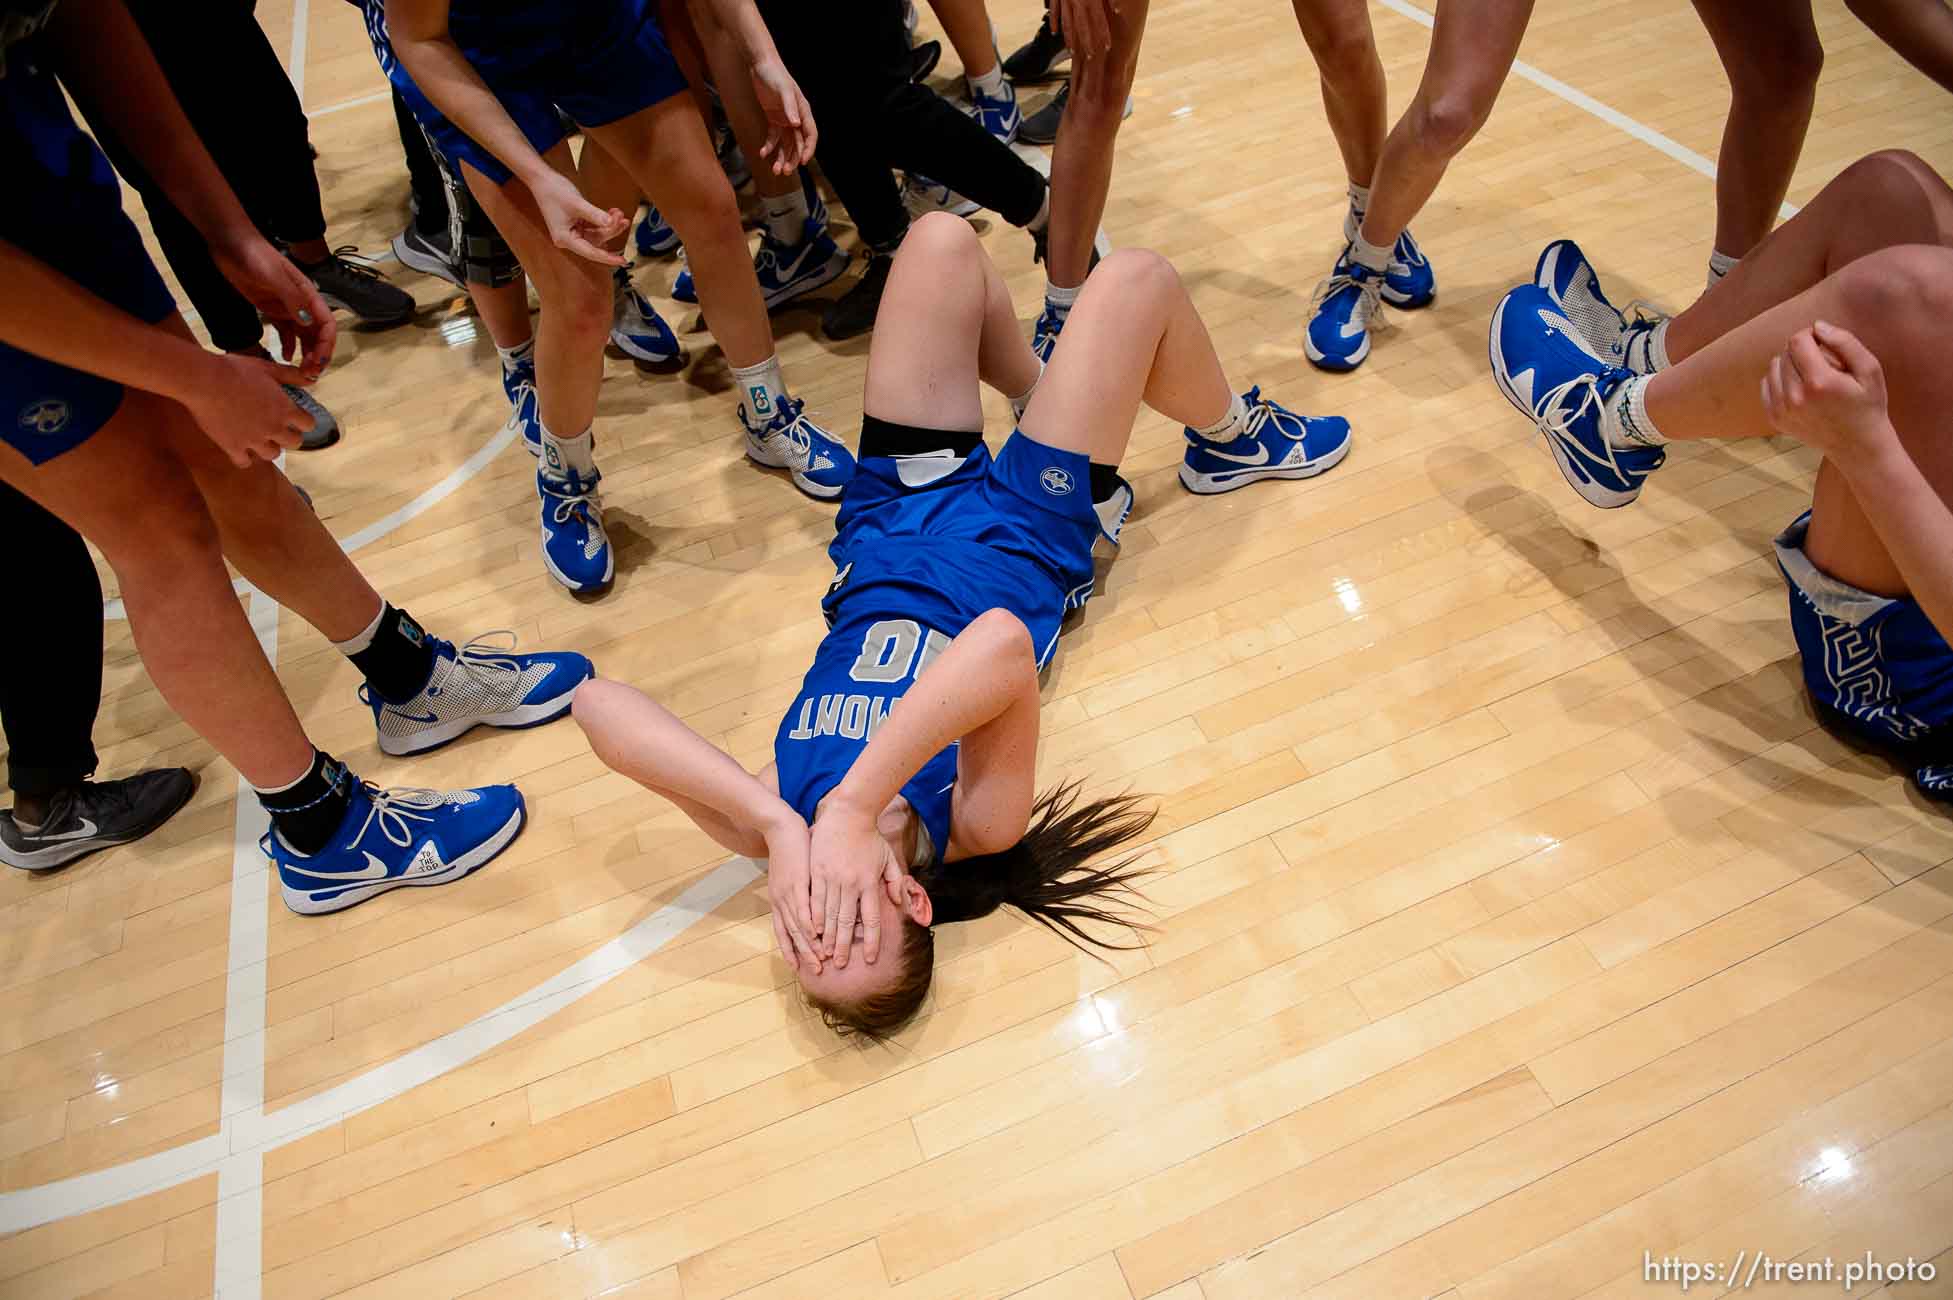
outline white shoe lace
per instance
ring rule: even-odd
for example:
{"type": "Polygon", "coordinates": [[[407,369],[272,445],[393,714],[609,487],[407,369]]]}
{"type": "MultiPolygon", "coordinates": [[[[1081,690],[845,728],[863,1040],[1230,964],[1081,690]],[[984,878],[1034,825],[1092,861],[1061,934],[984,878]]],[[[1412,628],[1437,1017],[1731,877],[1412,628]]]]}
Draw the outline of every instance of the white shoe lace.
{"type": "Polygon", "coordinates": [[[435,819],[430,811],[450,803],[470,802],[472,798],[463,798],[460,794],[423,788],[398,788],[383,790],[369,783],[361,782],[372,803],[367,817],[350,843],[356,847],[376,822],[385,839],[400,849],[410,847],[415,837],[411,822],[432,823],[435,819]],[[410,808],[430,810],[418,813],[410,808]]]}
{"type": "Polygon", "coordinates": [[[1360,281],[1347,271],[1331,275],[1317,286],[1309,309],[1311,316],[1331,297],[1346,287],[1358,288],[1359,296],[1351,315],[1352,322],[1365,328],[1386,329],[1392,326],[1389,317],[1385,314],[1381,297],[1384,276],[1379,272],[1374,279],[1360,281]]]}
{"type": "Polygon", "coordinates": [[[1582,373],[1548,390],[1536,400],[1533,410],[1536,426],[1547,436],[1572,449],[1587,459],[1599,462],[1616,475],[1624,479],[1630,477],[1616,458],[1616,450],[1603,434],[1599,439],[1599,453],[1592,452],[1572,431],[1572,425],[1594,409],[1604,410],[1606,400],[1600,389],[1599,376],[1582,373]],[[1576,391],[1579,395],[1578,404],[1572,404],[1576,391]]]}
{"type": "MultiPolygon", "coordinates": [[[[519,690],[523,669],[513,656],[517,638],[512,629],[498,629],[480,634],[458,647],[450,678],[455,674],[464,674],[486,691],[498,694],[509,694],[519,690]]],[[[442,691],[450,689],[448,683],[443,683],[442,691]]]]}

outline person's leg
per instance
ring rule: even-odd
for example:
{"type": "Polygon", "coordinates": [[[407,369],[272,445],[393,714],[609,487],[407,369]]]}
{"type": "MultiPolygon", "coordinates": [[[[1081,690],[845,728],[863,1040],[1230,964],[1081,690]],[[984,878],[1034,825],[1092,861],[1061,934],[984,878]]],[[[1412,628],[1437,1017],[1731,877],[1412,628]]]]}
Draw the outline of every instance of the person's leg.
{"type": "MultiPolygon", "coordinates": [[[[675,334],[647,298],[636,290],[628,267],[620,266],[612,270],[613,300],[610,342],[631,358],[663,366],[680,360],[684,354],[675,334]]],[[[586,135],[578,162],[578,187],[588,201],[600,209],[631,213],[637,210],[643,198],[634,180],[597,140],[586,135]]],[[[632,234],[628,225],[605,245],[611,252],[622,254],[632,234]]]]}
{"type": "Polygon", "coordinates": [[[1047,306],[1067,306],[1089,271],[1094,241],[1103,217],[1111,179],[1115,141],[1135,75],[1148,9],[1148,0],[1126,0],[1111,16],[1111,47],[1098,58],[1074,61],[1070,95],[1054,147],[1051,177],[1051,216],[1047,263],[1048,287],[1047,306]]]}
{"type": "Polygon", "coordinates": [[[1730,84],[1731,102],[1717,159],[1717,218],[1711,265],[1711,283],[1770,232],[1789,186],[1810,122],[1824,56],[1808,0],[1695,0],[1695,7],[1714,44],[1730,84]]]}
{"type": "MultiPolygon", "coordinates": [[[[741,149],[753,167],[753,184],[769,216],[776,205],[794,209],[794,200],[802,195],[798,175],[778,175],[760,152],[767,139],[769,126],[754,89],[747,63],[735,35],[722,26],[710,4],[695,0],[691,4],[676,6],[686,11],[726,118],[741,149]]],[[[802,220],[806,215],[804,203],[799,205],[802,220]]],[[[678,40],[673,41],[674,54],[678,49],[678,40]]]]}
{"type": "Polygon", "coordinates": [[[888,161],[912,174],[922,174],[996,213],[1012,226],[1042,230],[1053,227],[1047,196],[1052,190],[1043,177],[1007,145],[929,88],[902,80],[893,87],[876,119],[888,161]]]}
{"type": "Polygon", "coordinates": [[[1387,131],[1387,89],[1366,0],[1293,0],[1293,8],[1302,34],[1318,67],[1326,118],[1343,159],[1351,195],[1351,212],[1357,223],[1361,221],[1387,131]]]}
{"type": "Polygon", "coordinates": [[[973,81],[992,72],[999,63],[985,0],[928,0],[961,63],[965,77],[973,81]]]}
{"type": "Polygon", "coordinates": [[[439,238],[449,230],[447,187],[444,171],[402,96],[395,89],[391,95],[397,130],[409,176],[413,226],[422,236],[439,238]]]}
{"type": "Polygon", "coordinates": [[[1362,242],[1387,253],[1431,196],[1449,164],[1485,124],[1508,74],[1533,9],[1533,0],[1489,0],[1485,3],[1465,4],[1439,3],[1427,64],[1412,103],[1386,139],[1376,167],[1369,203],[1359,233],[1362,242]]]}
{"type": "Polygon", "coordinates": [[[0,482],[0,551],[22,559],[31,558],[31,573],[20,590],[19,609],[33,609],[34,636],[11,635],[0,639],[0,724],[8,744],[9,784],[15,793],[15,818],[37,825],[45,820],[49,796],[83,782],[98,766],[91,735],[100,699],[103,649],[102,594],[92,558],[78,533],[15,489],[0,482]]]}

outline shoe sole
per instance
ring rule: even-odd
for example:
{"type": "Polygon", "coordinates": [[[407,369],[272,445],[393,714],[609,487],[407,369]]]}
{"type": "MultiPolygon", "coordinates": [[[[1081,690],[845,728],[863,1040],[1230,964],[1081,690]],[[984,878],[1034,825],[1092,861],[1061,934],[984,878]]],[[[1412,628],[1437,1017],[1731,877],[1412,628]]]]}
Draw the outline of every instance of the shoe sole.
{"type": "Polygon", "coordinates": [[[1312,364],[1320,369],[1341,373],[1352,371],[1362,364],[1370,353],[1371,341],[1366,332],[1361,344],[1354,353],[1344,358],[1332,358],[1319,351],[1305,333],[1304,341],[1305,354],[1312,364]]]}
{"type": "Polygon", "coordinates": [[[85,840],[60,842],[47,848],[20,853],[9,849],[0,842],[0,862],[14,868],[34,873],[52,871],[97,852],[135,842],[154,832],[177,814],[194,795],[196,787],[193,782],[190,789],[151,822],[137,830],[118,835],[93,837],[85,840]]]}
{"type": "Polygon", "coordinates": [[[527,729],[547,724],[570,712],[575,695],[582,684],[594,678],[594,668],[591,674],[581,679],[560,697],[469,720],[457,719],[402,737],[379,736],[379,749],[390,756],[403,757],[424,754],[452,743],[480,725],[506,730],[527,729]]]}
{"type": "Polygon", "coordinates": [[[614,582],[614,551],[606,544],[606,566],[602,578],[594,583],[580,583],[572,579],[558,568],[550,558],[546,545],[542,549],[542,557],[545,568],[558,582],[573,593],[585,595],[606,591],[614,582]]]}
{"type": "Polygon", "coordinates": [[[512,818],[489,839],[461,856],[442,871],[412,878],[400,878],[374,882],[370,885],[351,887],[326,900],[311,898],[312,891],[295,890],[284,883],[281,874],[280,889],[287,907],[301,915],[322,915],[346,910],[381,894],[401,887],[425,887],[451,883],[473,873],[497,856],[518,836],[526,823],[526,805],[519,804],[512,818]]]}
{"type": "Polygon", "coordinates": [[[651,364],[668,364],[684,357],[683,347],[669,353],[657,352],[633,344],[629,336],[614,329],[610,336],[610,342],[629,357],[651,364]]]}
{"type": "MultiPolygon", "coordinates": [[[[1557,440],[1543,430],[1539,430],[1552,458],[1575,493],[1591,505],[1603,509],[1616,509],[1633,503],[1639,497],[1639,488],[1628,494],[1621,494],[1582,479],[1575,474],[1566,452],[1557,440]]],[[[1506,370],[1498,344],[1503,314],[1508,300],[1502,297],[1493,315],[1487,342],[1488,359],[1495,383],[1508,402],[1538,428],[1538,421],[1531,409],[1510,386],[1506,379],[1506,370]]]]}
{"type": "Polygon", "coordinates": [[[853,261],[847,254],[837,249],[835,255],[813,274],[799,278],[763,297],[767,310],[772,311],[799,297],[822,288],[838,279],[845,274],[853,261]]]}
{"type": "Polygon", "coordinates": [[[417,307],[411,303],[406,310],[396,315],[390,316],[367,315],[340,297],[321,291],[321,297],[328,307],[337,311],[344,311],[355,317],[359,324],[367,326],[394,326],[405,323],[412,318],[417,307]]]}
{"type": "Polygon", "coordinates": [[[397,261],[408,268],[428,276],[440,279],[457,288],[465,288],[465,284],[461,277],[455,274],[448,264],[435,256],[423,254],[415,250],[397,235],[391,242],[391,248],[397,261]]]}
{"type": "Polygon", "coordinates": [[[1235,490],[1265,479],[1305,479],[1317,476],[1333,468],[1347,456],[1351,443],[1351,438],[1334,451],[1315,461],[1302,466],[1265,469],[1245,468],[1239,471],[1230,471],[1225,476],[1204,474],[1192,470],[1183,462],[1178,473],[1182,485],[1191,492],[1202,495],[1215,495],[1235,490]]]}

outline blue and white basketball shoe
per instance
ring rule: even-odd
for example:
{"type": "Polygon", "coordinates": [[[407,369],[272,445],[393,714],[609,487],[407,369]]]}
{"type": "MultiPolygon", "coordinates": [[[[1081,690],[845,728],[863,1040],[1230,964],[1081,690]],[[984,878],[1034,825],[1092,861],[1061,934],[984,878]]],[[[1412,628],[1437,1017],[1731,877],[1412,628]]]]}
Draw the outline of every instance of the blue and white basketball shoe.
{"type": "Polygon", "coordinates": [[[428,635],[435,662],[427,682],[414,698],[395,705],[362,684],[359,698],[372,709],[381,751],[398,757],[418,754],[443,746],[478,726],[518,729],[541,725],[568,713],[579,685],[596,675],[588,657],[572,652],[517,653],[512,631],[486,633],[459,646],[428,635]]]}
{"type": "Polygon", "coordinates": [[[647,205],[647,209],[638,224],[635,233],[635,244],[639,255],[647,257],[661,256],[678,249],[680,242],[675,230],[665,221],[655,206],[647,205]]]}
{"type": "Polygon", "coordinates": [[[581,594],[601,591],[610,585],[614,576],[614,556],[603,526],[601,499],[598,492],[600,473],[582,479],[574,470],[549,466],[547,450],[537,473],[537,487],[541,508],[541,544],[544,563],[551,575],[573,592],[581,594]]]}
{"type": "Polygon", "coordinates": [[[840,496],[853,476],[855,462],[852,453],[804,414],[804,401],[786,396],[768,418],[757,424],[744,401],[739,408],[739,418],[746,437],[746,455],[759,465],[789,470],[795,485],[810,496],[827,501],[840,496]]]}
{"type": "Polygon", "coordinates": [[[1534,283],[1551,297],[1578,333],[1583,346],[1603,361],[1644,375],[1657,369],[1649,347],[1655,327],[1666,317],[1651,305],[1635,299],[1625,312],[1615,307],[1603,293],[1591,263],[1574,241],[1561,239],[1547,245],[1536,263],[1534,283]]]}
{"type": "Polygon", "coordinates": [[[1048,364],[1056,347],[1058,338],[1068,317],[1068,312],[1058,312],[1047,303],[1034,326],[1031,347],[1041,361],[1048,364]]]}
{"type": "MultiPolygon", "coordinates": [[[[806,247],[810,239],[817,240],[826,237],[830,221],[829,212],[809,171],[803,167],[798,174],[808,213],[800,247],[806,247]]],[[[698,300],[694,278],[688,266],[682,266],[674,281],[671,295],[674,300],[688,304],[697,304],[698,300]]],[[[764,255],[768,241],[763,232],[761,249],[755,259],[756,274],[761,274],[760,260],[764,255]]],[[[843,262],[836,276],[845,272],[847,263],[843,262]]],[[[809,291],[804,287],[788,297],[809,291]]],[[[777,304],[769,301],[769,308],[777,304]]]]}
{"type": "Polygon", "coordinates": [[[915,221],[932,212],[946,212],[954,216],[969,217],[982,210],[980,205],[939,182],[917,173],[908,173],[905,177],[901,195],[903,204],[911,219],[915,221]]]}
{"type": "Polygon", "coordinates": [[[1493,377],[1506,398],[1537,426],[1567,481],[1582,498],[1600,508],[1619,508],[1637,499],[1646,477],[1665,462],[1665,449],[1658,447],[1622,449],[1610,446],[1601,427],[1605,403],[1632,374],[1623,368],[1606,364],[1583,345],[1576,328],[1546,291],[1529,283],[1507,292],[1492,316],[1488,347],[1493,377]]]}
{"type": "Polygon", "coordinates": [[[793,245],[782,244],[764,229],[755,261],[755,273],[766,307],[772,310],[798,297],[823,287],[844,275],[852,261],[849,255],[839,249],[824,228],[810,218],[803,223],[801,239],[793,245]]]}
{"type": "Polygon", "coordinates": [[[645,297],[635,289],[627,269],[620,267],[614,272],[615,290],[611,342],[630,357],[652,364],[666,364],[682,357],[682,350],[674,333],[645,297]]]}
{"type": "Polygon", "coordinates": [[[310,856],[296,851],[274,830],[263,837],[259,845],[278,873],[283,901],[296,913],[312,915],[341,911],[394,888],[440,885],[461,879],[497,856],[522,830],[527,813],[523,797],[512,784],[446,792],[421,789],[382,789],[354,780],[346,816],[329,844],[310,856]]]}
{"type": "Polygon", "coordinates": [[[995,97],[986,95],[972,83],[967,84],[971,101],[970,114],[987,132],[1002,143],[1009,144],[1016,140],[1022,121],[1022,117],[1013,85],[1007,78],[1004,82],[1002,95],[995,97]]]}
{"type": "Polygon", "coordinates": [[[1381,302],[1384,274],[1348,260],[1346,248],[1330,278],[1318,286],[1304,340],[1306,357],[1320,369],[1341,372],[1353,370],[1366,359],[1371,347],[1370,332],[1373,322],[1381,326],[1381,302]]]}
{"type": "MultiPolygon", "coordinates": [[[[1436,290],[1434,272],[1411,233],[1405,229],[1394,245],[1381,292],[1382,299],[1391,305],[1409,310],[1420,308],[1434,301],[1436,290]]],[[[1340,272],[1359,231],[1363,214],[1352,206],[1346,214],[1344,229],[1346,248],[1335,269],[1340,272]]]]}
{"type": "Polygon", "coordinates": [[[1189,427],[1183,430],[1188,444],[1178,476],[1184,487],[1197,494],[1215,494],[1231,491],[1264,478],[1302,479],[1319,475],[1343,461],[1351,444],[1351,424],[1343,417],[1314,417],[1298,414],[1260,395],[1258,385],[1242,396],[1249,412],[1245,432],[1225,444],[1205,438],[1189,427]]]}
{"type": "Polygon", "coordinates": [[[540,456],[542,447],[541,425],[538,412],[534,364],[532,356],[511,368],[504,368],[502,378],[505,394],[510,404],[510,413],[504,428],[517,430],[524,447],[532,456],[540,456]]]}
{"type": "Polygon", "coordinates": [[[683,250],[679,253],[681,265],[678,273],[674,280],[671,292],[672,299],[682,303],[696,305],[698,301],[695,283],[683,250]]]}

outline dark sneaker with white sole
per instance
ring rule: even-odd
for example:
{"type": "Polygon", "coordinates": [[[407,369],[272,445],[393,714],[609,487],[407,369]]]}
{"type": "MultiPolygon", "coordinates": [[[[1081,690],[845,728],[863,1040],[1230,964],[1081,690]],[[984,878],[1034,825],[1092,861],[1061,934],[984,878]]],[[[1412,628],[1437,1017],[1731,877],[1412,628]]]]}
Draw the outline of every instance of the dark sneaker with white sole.
{"type": "Polygon", "coordinates": [[[9,812],[0,814],[0,861],[14,868],[37,872],[53,870],[94,852],[139,840],[164,824],[187,803],[196,788],[192,773],[179,767],[149,770],[121,780],[82,783],[51,797],[47,819],[32,831],[23,828],[9,812]]]}
{"type": "Polygon", "coordinates": [[[291,385],[281,385],[296,407],[311,415],[315,421],[313,427],[302,435],[299,451],[314,451],[332,447],[340,438],[340,428],[334,415],[305,389],[291,385]]]}
{"type": "Polygon", "coordinates": [[[423,234],[414,225],[410,224],[391,240],[391,248],[396,259],[409,269],[444,280],[457,288],[466,289],[461,266],[453,254],[450,233],[444,229],[432,234],[423,234]]]}
{"type": "Polygon", "coordinates": [[[352,313],[363,325],[392,326],[404,323],[414,314],[416,303],[411,295],[388,282],[379,272],[362,261],[351,260],[357,254],[354,246],[348,245],[334,250],[325,260],[309,265],[292,258],[293,262],[311,279],[329,306],[352,313]]]}

